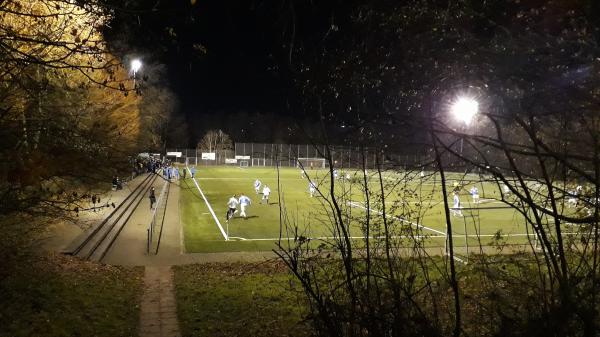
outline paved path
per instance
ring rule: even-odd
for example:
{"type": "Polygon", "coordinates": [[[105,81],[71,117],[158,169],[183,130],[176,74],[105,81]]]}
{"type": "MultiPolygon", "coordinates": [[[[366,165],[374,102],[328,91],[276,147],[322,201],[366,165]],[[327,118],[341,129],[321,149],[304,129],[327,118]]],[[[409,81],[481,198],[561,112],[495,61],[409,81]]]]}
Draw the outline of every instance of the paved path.
{"type": "MultiPolygon", "coordinates": [[[[87,232],[97,225],[113,211],[113,206],[108,207],[99,207],[95,210],[91,210],[81,211],[76,219],[76,223],[72,223],[65,221],[55,224],[49,228],[42,243],[42,247],[47,250],[56,252],[69,251],[78,243],[83,236],[87,235],[87,232]]],[[[147,172],[124,184],[123,190],[109,190],[102,193],[95,191],[100,196],[101,202],[96,204],[96,206],[104,205],[113,203],[117,206],[138,186],[147,175],[147,172]]],[[[90,201],[88,204],[83,203],[82,207],[93,207],[90,201]]]]}
{"type": "Polygon", "coordinates": [[[144,283],[144,292],[141,304],[140,321],[140,337],[177,337],[181,336],[177,319],[177,311],[174,292],[173,277],[173,273],[171,267],[166,266],[156,267],[149,266],[145,268],[144,283]]]}
{"type": "MultiPolygon", "coordinates": [[[[119,235],[113,246],[106,256],[103,262],[110,264],[134,266],[161,265],[166,266],[174,264],[169,261],[163,261],[159,260],[164,256],[180,255],[179,230],[179,216],[177,211],[179,200],[179,191],[177,183],[172,181],[167,201],[167,209],[159,251],[159,255],[147,255],[147,230],[152,218],[152,213],[149,198],[146,196],[132,215],[128,222],[119,235]]],[[[153,184],[158,195],[164,184],[169,182],[159,177],[153,184]]]]}
{"type": "MultiPolygon", "coordinates": [[[[183,237],[179,211],[179,202],[180,190],[178,182],[172,182],[170,187],[164,224],[157,255],[147,255],[146,248],[147,229],[151,219],[148,200],[143,201],[119,236],[111,250],[104,259],[104,263],[132,266],[167,266],[196,263],[225,262],[259,262],[275,257],[272,252],[236,252],[214,253],[198,253],[186,254],[183,245],[183,237]]],[[[157,191],[161,190],[164,180],[158,179],[154,186],[157,191]]]]}

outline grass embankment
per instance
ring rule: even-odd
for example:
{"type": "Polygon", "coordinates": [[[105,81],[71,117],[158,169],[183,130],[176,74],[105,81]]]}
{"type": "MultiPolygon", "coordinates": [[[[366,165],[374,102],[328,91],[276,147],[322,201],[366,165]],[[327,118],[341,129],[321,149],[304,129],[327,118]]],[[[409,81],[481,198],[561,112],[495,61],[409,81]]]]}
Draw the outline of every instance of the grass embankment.
{"type": "Polygon", "coordinates": [[[16,337],[21,336],[136,336],[139,319],[139,305],[143,282],[143,269],[108,266],[57,255],[36,258],[21,264],[6,278],[0,281],[0,336],[16,337]]]}
{"type": "Polygon", "coordinates": [[[183,336],[310,336],[310,326],[302,321],[303,309],[296,292],[290,290],[290,277],[282,266],[271,264],[248,265],[238,264],[205,264],[201,265],[187,265],[175,267],[175,280],[179,322],[183,336]]]}

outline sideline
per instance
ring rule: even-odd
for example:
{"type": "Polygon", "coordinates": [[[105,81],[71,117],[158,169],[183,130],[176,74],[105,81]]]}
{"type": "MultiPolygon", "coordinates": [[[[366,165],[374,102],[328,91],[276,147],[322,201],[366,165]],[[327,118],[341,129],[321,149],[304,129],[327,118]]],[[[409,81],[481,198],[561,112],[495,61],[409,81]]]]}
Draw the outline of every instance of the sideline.
{"type": "MultiPolygon", "coordinates": [[[[269,238],[252,238],[236,237],[230,236],[229,239],[234,239],[240,241],[292,241],[298,238],[293,237],[269,238]]],[[[388,237],[392,239],[398,239],[413,238],[417,239],[440,238],[448,237],[445,235],[438,234],[436,235],[393,235],[388,237]]],[[[513,234],[502,234],[501,237],[532,237],[536,235],[533,233],[525,234],[515,233],[513,234]]],[[[317,237],[307,237],[306,240],[328,240],[337,239],[341,237],[327,236],[319,236],[317,237]]],[[[469,234],[465,236],[470,238],[485,237],[496,237],[496,234],[469,234]]],[[[376,240],[385,239],[386,236],[381,235],[379,236],[371,236],[369,239],[376,240]]],[[[349,236],[348,238],[353,240],[360,239],[367,239],[365,236],[349,236]]],[[[453,238],[464,238],[465,234],[453,234],[453,238]]],[[[575,234],[573,233],[564,233],[567,234],[575,234]]]]}
{"type": "Polygon", "coordinates": [[[199,191],[215,221],[223,236],[226,241],[230,240],[229,239],[229,238],[218,219],[213,210],[211,206],[200,187],[195,177],[193,177],[191,172],[188,166],[186,164],[186,169],[187,169],[198,190],[199,191]]]}

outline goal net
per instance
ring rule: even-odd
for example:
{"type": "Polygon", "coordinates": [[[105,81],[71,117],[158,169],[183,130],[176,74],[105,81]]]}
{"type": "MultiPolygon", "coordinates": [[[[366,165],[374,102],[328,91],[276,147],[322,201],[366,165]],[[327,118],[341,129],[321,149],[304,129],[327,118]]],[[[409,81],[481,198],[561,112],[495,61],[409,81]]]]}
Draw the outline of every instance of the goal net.
{"type": "Polygon", "coordinates": [[[185,160],[185,165],[187,166],[198,165],[197,158],[198,157],[186,157],[185,160]]]}
{"type": "Polygon", "coordinates": [[[240,160],[239,162],[239,166],[243,168],[246,168],[250,165],[248,165],[248,161],[246,160],[240,160]]]}
{"type": "Polygon", "coordinates": [[[265,159],[263,158],[252,158],[252,166],[265,166],[265,159]]]}
{"type": "Polygon", "coordinates": [[[298,158],[297,161],[297,167],[302,167],[305,169],[309,169],[326,168],[326,159],[324,158],[298,158]]]}

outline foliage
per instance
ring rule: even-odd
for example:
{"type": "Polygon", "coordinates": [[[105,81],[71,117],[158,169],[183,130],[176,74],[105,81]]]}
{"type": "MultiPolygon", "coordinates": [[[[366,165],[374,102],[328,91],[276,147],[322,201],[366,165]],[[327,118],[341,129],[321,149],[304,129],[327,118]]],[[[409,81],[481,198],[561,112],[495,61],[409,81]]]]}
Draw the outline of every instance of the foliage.
{"type": "Polygon", "coordinates": [[[130,156],[138,152],[140,137],[144,132],[139,110],[140,97],[132,93],[133,87],[126,71],[110,53],[100,31],[110,18],[109,13],[92,1],[83,3],[63,0],[9,0],[0,2],[0,139],[0,155],[3,159],[0,166],[0,235],[15,240],[4,240],[0,246],[2,258],[15,257],[14,251],[29,248],[37,234],[49,223],[63,219],[72,219],[78,215],[78,202],[89,197],[90,191],[110,181],[113,174],[131,173],[130,156]]]}
{"type": "MultiPolygon", "coordinates": [[[[495,181],[500,189],[509,188],[498,200],[519,211],[533,237],[525,265],[516,259],[506,263],[517,275],[499,272],[493,265],[483,265],[487,311],[478,321],[491,323],[480,331],[469,331],[468,335],[594,335],[598,329],[598,241],[599,151],[596,77],[597,28],[592,22],[593,15],[586,2],[425,1],[391,2],[385,1],[359,1],[331,9],[327,24],[322,24],[321,35],[291,37],[290,54],[296,56],[298,99],[306,111],[317,111],[323,120],[323,138],[314,142],[331,143],[328,132],[341,124],[349,142],[378,149],[389,161],[379,169],[408,166],[393,160],[398,153],[423,154],[421,165],[407,167],[410,171],[433,167],[441,173],[448,234],[452,232],[446,172],[479,172],[481,181],[495,181]],[[480,118],[466,128],[449,115],[451,104],[461,95],[477,99],[480,104],[480,118]],[[536,310],[523,309],[532,307],[531,297],[539,300],[536,310]],[[569,210],[568,199],[573,199],[575,206],[569,210]]],[[[365,182],[362,191],[369,207],[384,211],[352,217],[347,196],[330,195],[324,206],[336,243],[322,248],[334,250],[340,258],[337,266],[328,269],[322,261],[323,252],[313,250],[301,236],[290,246],[282,245],[280,255],[302,283],[316,318],[317,330],[324,335],[354,336],[371,335],[466,335],[466,321],[473,322],[470,300],[461,297],[467,286],[460,278],[450,235],[447,264],[438,266],[444,276],[440,281],[428,279],[432,269],[415,233],[406,233],[396,221],[386,219],[386,213],[400,217],[421,212],[416,206],[385,209],[386,192],[370,190],[365,182]],[[354,221],[362,222],[366,237],[371,233],[382,234],[382,243],[359,250],[349,238],[347,227],[354,221]],[[398,263],[403,254],[416,258],[413,266],[398,263]],[[406,241],[391,239],[400,235],[408,236],[406,241]],[[440,295],[439,291],[452,293],[452,297],[440,295]]],[[[400,185],[393,193],[411,193],[400,185]]],[[[390,183],[379,177],[382,186],[390,183]]]]}
{"type": "Polygon", "coordinates": [[[197,147],[199,150],[207,152],[214,152],[233,149],[233,143],[231,139],[228,134],[219,129],[220,130],[211,130],[207,131],[198,144],[197,147]]]}
{"type": "Polygon", "coordinates": [[[140,104],[140,109],[142,124],[147,132],[142,136],[141,141],[146,150],[165,152],[167,147],[183,147],[187,146],[188,140],[188,128],[185,119],[180,115],[176,113],[178,106],[178,101],[175,95],[161,80],[166,76],[164,68],[159,66],[153,66],[147,65],[144,70],[145,73],[150,73],[151,75],[147,77],[140,89],[142,96],[140,104]]]}
{"type": "Polygon", "coordinates": [[[124,92],[127,75],[106,51],[106,47],[98,30],[107,18],[93,5],[79,6],[67,1],[10,1],[2,3],[0,24],[6,37],[2,38],[3,48],[0,57],[4,70],[0,77],[1,115],[0,114],[2,154],[6,160],[1,165],[1,190],[4,197],[1,213],[32,209],[32,205],[53,205],[65,210],[70,200],[59,195],[72,188],[71,183],[91,183],[106,179],[117,169],[127,166],[126,156],[135,151],[140,131],[137,97],[124,92]]]}

